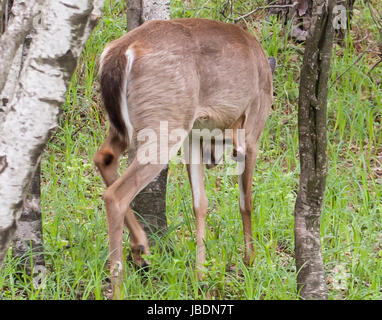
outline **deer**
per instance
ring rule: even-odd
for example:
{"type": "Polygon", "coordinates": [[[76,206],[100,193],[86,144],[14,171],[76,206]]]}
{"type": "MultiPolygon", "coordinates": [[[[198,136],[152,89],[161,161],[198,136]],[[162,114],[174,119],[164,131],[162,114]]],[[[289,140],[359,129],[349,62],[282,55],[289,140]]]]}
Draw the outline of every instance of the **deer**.
{"type": "MultiPolygon", "coordinates": [[[[188,144],[195,160],[186,164],[192,192],[193,209],[196,221],[196,267],[199,279],[203,279],[203,265],[206,259],[205,240],[205,222],[208,209],[208,202],[204,184],[203,157],[203,145],[191,143],[188,137],[194,129],[233,129],[234,154],[242,154],[243,169],[239,176],[239,203],[244,235],[244,262],[249,266],[254,260],[254,252],[251,217],[252,209],[252,183],[259,139],[264,128],[273,100],[272,82],[275,60],[267,57],[261,45],[254,36],[237,25],[205,19],[188,18],[171,20],[156,20],[145,23],[106,45],[99,59],[99,73],[101,93],[110,124],[108,136],[93,158],[107,188],[103,196],[106,210],[110,253],[109,260],[113,291],[117,293],[122,282],[123,269],[122,256],[124,225],[129,230],[131,250],[135,264],[139,267],[148,267],[148,262],[142,257],[150,253],[148,239],[130,206],[135,196],[156,177],[183,145],[188,144]],[[139,156],[146,145],[139,133],[149,129],[160,137],[162,122],[167,124],[169,133],[180,129],[184,134],[178,139],[168,139],[168,147],[165,151],[157,149],[156,155],[165,161],[140,161],[139,156]],[[128,168],[119,177],[117,172],[121,155],[126,149],[134,151],[134,157],[130,159],[128,168]],[[241,139],[237,138],[238,129],[244,132],[241,139]]],[[[208,167],[213,167],[218,160],[214,159],[208,167]]]]}

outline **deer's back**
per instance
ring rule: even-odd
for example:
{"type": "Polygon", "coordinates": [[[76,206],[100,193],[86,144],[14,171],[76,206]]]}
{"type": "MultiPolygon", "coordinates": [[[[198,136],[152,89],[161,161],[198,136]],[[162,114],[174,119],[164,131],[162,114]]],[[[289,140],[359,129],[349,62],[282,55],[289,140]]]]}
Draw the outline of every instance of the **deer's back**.
{"type": "Polygon", "coordinates": [[[136,131],[152,125],[152,119],[173,121],[179,126],[198,118],[208,119],[204,126],[227,128],[253,103],[260,94],[272,94],[272,76],[265,53],[255,38],[237,26],[204,19],[180,19],[168,21],[152,21],[144,24],[109,45],[109,52],[117,52],[122,55],[128,50],[132,50],[134,58],[128,80],[128,97],[127,102],[131,119],[137,124],[136,131]]]}

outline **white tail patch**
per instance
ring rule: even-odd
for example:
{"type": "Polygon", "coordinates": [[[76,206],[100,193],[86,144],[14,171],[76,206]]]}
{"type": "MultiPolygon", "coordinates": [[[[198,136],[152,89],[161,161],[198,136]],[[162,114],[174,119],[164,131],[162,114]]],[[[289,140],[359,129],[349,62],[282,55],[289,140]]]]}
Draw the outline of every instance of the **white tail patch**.
{"type": "Polygon", "coordinates": [[[102,53],[100,57],[99,64],[100,62],[99,73],[100,74],[102,74],[103,64],[104,64],[104,60],[110,49],[110,47],[105,47],[105,48],[102,53]]]}
{"type": "Polygon", "coordinates": [[[133,128],[129,115],[127,101],[127,90],[128,76],[131,70],[134,58],[134,53],[132,49],[128,49],[125,53],[127,61],[125,72],[125,77],[123,81],[123,84],[121,94],[121,104],[120,102],[121,113],[127,130],[129,142],[131,143],[133,136],[133,128]]]}

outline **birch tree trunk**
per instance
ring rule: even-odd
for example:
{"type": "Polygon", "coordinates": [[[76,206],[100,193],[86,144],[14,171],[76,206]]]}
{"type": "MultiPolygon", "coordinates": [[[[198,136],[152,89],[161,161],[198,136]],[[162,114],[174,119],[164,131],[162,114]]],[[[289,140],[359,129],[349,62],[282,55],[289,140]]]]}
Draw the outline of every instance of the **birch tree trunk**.
{"type": "Polygon", "coordinates": [[[31,183],[22,207],[17,229],[14,238],[12,245],[12,256],[21,259],[19,267],[25,269],[29,275],[32,273],[32,268],[30,256],[32,256],[33,266],[33,270],[41,270],[45,265],[43,241],[42,223],[41,200],[40,175],[41,174],[41,161],[38,161],[31,183]]]}
{"type": "MultiPolygon", "coordinates": [[[[39,163],[33,177],[27,197],[23,204],[22,212],[18,224],[18,228],[12,246],[12,256],[23,259],[19,263],[19,267],[26,270],[30,275],[32,270],[30,255],[32,256],[34,270],[44,269],[45,265],[45,261],[43,253],[42,215],[41,214],[40,191],[40,178],[41,164],[39,163]]],[[[23,64],[28,54],[33,35],[29,34],[25,39],[23,45],[19,48],[13,61],[13,66],[8,75],[6,85],[2,93],[2,98],[9,102],[12,99],[23,64]]],[[[3,24],[2,34],[7,25],[9,13],[13,4],[13,0],[7,0],[4,4],[4,12],[2,26],[3,24]]],[[[6,107],[6,102],[3,106],[6,107]]]]}
{"type": "Polygon", "coordinates": [[[295,246],[296,264],[298,273],[297,280],[297,288],[302,299],[327,299],[327,293],[325,281],[320,239],[320,225],[322,205],[324,196],[327,169],[326,154],[326,111],[330,62],[334,36],[333,19],[333,8],[336,0],[313,0],[313,14],[306,44],[300,80],[298,120],[300,162],[301,168],[299,189],[295,206],[295,246]]]}
{"type": "Polygon", "coordinates": [[[19,8],[0,40],[0,62],[3,67],[0,71],[0,95],[8,80],[13,58],[26,36],[35,27],[36,33],[17,82],[17,86],[13,96],[3,111],[0,117],[0,265],[2,264],[10,242],[16,230],[22,207],[33,175],[35,171],[45,144],[50,135],[57,126],[57,119],[60,108],[65,99],[66,92],[80,53],[99,17],[103,6],[103,0],[73,0],[51,1],[46,0],[24,1],[17,1],[19,8]],[[37,25],[35,17],[39,14],[42,22],[37,25]]]}
{"type": "MultiPolygon", "coordinates": [[[[166,166],[156,178],[137,195],[132,203],[132,209],[135,211],[142,222],[145,231],[148,235],[157,234],[163,234],[167,232],[166,205],[166,188],[167,182],[168,166],[166,166]]],[[[128,32],[148,20],[166,20],[170,19],[170,0],[146,0],[142,1],[138,0],[127,0],[127,12],[128,32]]],[[[129,159],[133,159],[134,150],[128,150],[129,159]]]]}

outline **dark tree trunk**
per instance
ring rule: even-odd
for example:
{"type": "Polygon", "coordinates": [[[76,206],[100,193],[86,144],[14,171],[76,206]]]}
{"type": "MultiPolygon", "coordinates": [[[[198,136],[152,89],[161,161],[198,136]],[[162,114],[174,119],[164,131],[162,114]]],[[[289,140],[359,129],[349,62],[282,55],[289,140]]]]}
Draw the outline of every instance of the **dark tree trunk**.
{"type": "Polygon", "coordinates": [[[320,225],[322,205],[324,196],[327,168],[326,153],[326,112],[329,72],[334,33],[333,24],[333,8],[336,0],[329,0],[329,8],[324,0],[313,0],[313,13],[309,33],[307,38],[300,80],[298,120],[300,162],[301,169],[299,189],[295,206],[295,246],[296,264],[298,273],[297,280],[297,288],[302,299],[327,299],[327,295],[320,241],[320,225]]]}
{"type": "Polygon", "coordinates": [[[143,23],[142,18],[142,9],[141,0],[128,0],[126,1],[127,5],[127,30],[129,31],[137,27],[143,23]]]}
{"type": "MultiPolygon", "coordinates": [[[[161,235],[167,232],[166,205],[166,191],[167,183],[168,165],[167,167],[145,188],[137,195],[132,203],[132,208],[135,212],[142,223],[145,231],[148,235],[151,243],[153,238],[149,236],[154,234],[161,235]]],[[[126,0],[127,6],[127,18],[128,32],[134,28],[137,27],[145,21],[143,4],[144,5],[141,0],[126,0]]],[[[133,158],[134,151],[130,149],[128,153],[129,159],[133,158]]],[[[165,13],[158,13],[169,17],[169,13],[163,12],[165,13]]],[[[151,19],[150,14],[145,14],[146,18],[151,19]]]]}
{"type": "Polygon", "coordinates": [[[154,234],[159,235],[164,235],[167,231],[166,206],[166,192],[168,168],[168,165],[151,183],[138,194],[132,203],[132,207],[139,217],[142,222],[145,231],[149,236],[154,234]]]}

